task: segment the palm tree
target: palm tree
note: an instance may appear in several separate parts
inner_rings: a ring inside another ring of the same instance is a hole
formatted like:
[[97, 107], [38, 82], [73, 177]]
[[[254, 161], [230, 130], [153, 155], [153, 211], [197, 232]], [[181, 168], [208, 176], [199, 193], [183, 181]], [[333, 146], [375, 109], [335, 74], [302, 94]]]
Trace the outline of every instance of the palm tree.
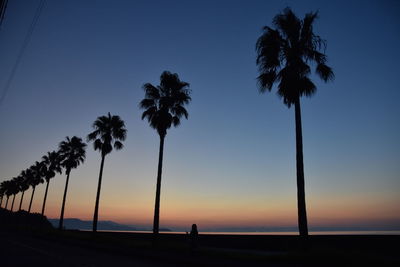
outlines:
[[11, 209], [9, 210], [13, 211], [13, 208], [15, 200], [16, 195], [20, 190], [18, 182], [17, 177], [13, 178], [10, 182], [10, 189], [9, 189], [11, 193], [13, 196], [11, 207]]
[[29, 183], [28, 179], [29, 175], [27, 175], [28, 170], [23, 170], [19, 176], [18, 176], [20, 188], [21, 192], [22, 192], [20, 201], [19, 210], [20, 211], [22, 207], [23, 200], [25, 191], [29, 189]]
[[46, 202], [49, 184], [51, 178], [55, 177], [57, 171], [60, 175], [62, 173], [62, 169], [60, 163], [60, 157], [58, 152], [54, 151], [50, 152], [49, 151], [46, 155], [42, 157], [44, 165], [44, 175], [46, 182], [46, 186], [44, 198], [42, 206], [42, 210], [41, 214], [44, 215], [44, 213]]
[[257, 58], [256, 63], [258, 66], [260, 75], [258, 76], [259, 88], [261, 93], [271, 91], [273, 84], [278, 83], [278, 88], [277, 93], [282, 98], [284, 103], [289, 109], [293, 104], [295, 108], [296, 140], [297, 184], [298, 214], [298, 222], [300, 235], [306, 237], [308, 233], [304, 182], [302, 131], [300, 101], [300, 97], [305, 96], [310, 97], [316, 92], [316, 85], [309, 79], [310, 71], [309, 63], [315, 63], [315, 73], [325, 82], [329, 81], [334, 79], [334, 74], [331, 68], [326, 65], [327, 58], [325, 54], [326, 42], [313, 32], [313, 24], [317, 17], [317, 12], [312, 12], [305, 15], [304, 19], [297, 18], [290, 8], [286, 8], [282, 13], [274, 17], [273, 24], [276, 29], [265, 26], [262, 34], [258, 39], [256, 44]]
[[5, 209], [7, 209], [9, 197], [12, 195], [10, 188], [11, 188], [10, 182], [11, 183], [8, 179], [7, 181], [3, 181], [1, 184], [1, 188], [3, 188], [2, 190], [6, 196], [7, 197], [6, 200]]
[[119, 150], [123, 148], [122, 141], [126, 140], [126, 131], [124, 121], [118, 116], [112, 116], [109, 112], [108, 115], [99, 117], [96, 120], [93, 124], [94, 131], [87, 136], [87, 141], [94, 141], [94, 150], [99, 150], [101, 154], [101, 161], [99, 177], [95, 206], [93, 221], [93, 231], [96, 233], [97, 229], [99, 202], [101, 188], [102, 176], [104, 164], [105, 156], [112, 152], [113, 148]]
[[35, 191], [37, 185], [44, 182], [43, 178], [44, 176], [44, 166], [43, 162], [40, 162], [36, 161], [34, 165], [30, 167], [27, 171], [27, 177], [29, 185], [32, 187], [32, 193], [28, 210], [28, 213], [30, 213], [34, 195]]
[[86, 156], [85, 151], [86, 144], [82, 140], [82, 139], [75, 136], [71, 138], [67, 137], [65, 141], [60, 142], [59, 146], [59, 150], [61, 161], [61, 167], [65, 168], [65, 172], [67, 176], [63, 198], [61, 211], [59, 223], [59, 229], [62, 230], [63, 226], [64, 211], [69, 179], [70, 173], [73, 168], [77, 168], [80, 164], [84, 162]]
[[3, 193], [0, 187], [0, 208], [2, 208], [3, 199], [4, 195], [4, 191]]
[[1, 209], [2, 205], [5, 193], [6, 193], [6, 189], [5, 182], [4, 180], [1, 184], [0, 182], [0, 196], [1, 200], [0, 203], [0, 207]]
[[172, 125], [176, 127], [180, 124], [180, 120], [182, 116], [188, 119], [188, 113], [184, 106], [191, 101], [189, 86], [189, 84], [180, 80], [177, 74], [172, 74], [165, 70], [161, 75], [160, 80], [160, 85], [154, 86], [149, 83], [144, 84], [143, 88], [145, 92], [145, 97], [139, 104], [140, 108], [145, 110], [142, 115], [142, 120], [146, 117], [151, 127], [157, 130], [160, 138], [159, 159], [158, 166], [156, 192], [154, 217], [153, 228], [153, 233], [156, 235], [159, 231], [159, 218], [160, 200], [161, 182], [164, 140], [168, 130]]

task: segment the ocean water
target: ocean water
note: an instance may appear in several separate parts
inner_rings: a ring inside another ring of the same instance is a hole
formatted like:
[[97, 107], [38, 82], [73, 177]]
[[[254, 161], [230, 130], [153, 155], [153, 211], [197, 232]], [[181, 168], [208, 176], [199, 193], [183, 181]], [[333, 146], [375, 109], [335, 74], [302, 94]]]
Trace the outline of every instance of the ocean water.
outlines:
[[[400, 231], [310, 231], [309, 234], [312, 235], [400, 235]], [[200, 230], [199, 234], [222, 235], [298, 235], [298, 232], [241, 232], [201, 232]], [[100, 230], [100, 232], [116, 232], [137, 233], [152, 233], [152, 231], [116, 231]], [[162, 232], [159, 233], [170, 234], [186, 234], [186, 232], [176, 232], [172, 231]]]

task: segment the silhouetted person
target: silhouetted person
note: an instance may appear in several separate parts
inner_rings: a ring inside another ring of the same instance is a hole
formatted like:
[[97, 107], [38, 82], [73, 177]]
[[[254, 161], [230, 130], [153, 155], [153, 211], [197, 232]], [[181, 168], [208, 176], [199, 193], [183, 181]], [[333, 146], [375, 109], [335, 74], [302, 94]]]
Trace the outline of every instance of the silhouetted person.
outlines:
[[192, 227], [190, 234], [190, 238], [191, 248], [194, 249], [197, 247], [198, 238], [198, 234], [197, 225], [195, 224], [193, 224]]

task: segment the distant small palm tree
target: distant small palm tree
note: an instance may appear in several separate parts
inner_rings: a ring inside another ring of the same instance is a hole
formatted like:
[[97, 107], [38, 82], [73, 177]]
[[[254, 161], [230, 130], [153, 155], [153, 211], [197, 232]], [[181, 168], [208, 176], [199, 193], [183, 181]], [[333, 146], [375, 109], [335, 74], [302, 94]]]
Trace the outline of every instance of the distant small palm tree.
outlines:
[[109, 112], [108, 115], [99, 117], [96, 120], [93, 124], [94, 131], [87, 136], [87, 141], [94, 141], [94, 150], [99, 150], [101, 154], [101, 161], [97, 192], [94, 212], [93, 223], [93, 231], [96, 232], [97, 230], [98, 216], [99, 203], [103, 171], [105, 156], [112, 152], [113, 148], [119, 150], [123, 148], [122, 141], [126, 140], [126, 131], [124, 121], [118, 116], [112, 116]]
[[18, 178], [16, 177], [12, 179], [10, 185], [11, 188], [10, 189], [13, 196], [11, 208], [10, 210], [13, 211], [14, 204], [16, 195], [19, 193], [20, 189], [18, 182]]
[[28, 173], [27, 172], [29, 185], [32, 187], [32, 193], [28, 210], [28, 213], [30, 213], [34, 195], [35, 191], [37, 185], [44, 182], [44, 178], [43, 180], [44, 174], [44, 166], [43, 162], [40, 162], [36, 161], [34, 165], [30, 167]]
[[18, 182], [20, 187], [21, 197], [20, 201], [19, 208], [18, 210], [20, 211], [22, 207], [23, 200], [25, 191], [29, 189], [29, 184], [27, 178], [26, 172], [25, 170], [21, 172], [21, 173], [18, 177], [19, 182]]
[[44, 165], [44, 177], [46, 181], [46, 186], [44, 198], [42, 206], [42, 209], [41, 214], [44, 215], [45, 207], [46, 203], [49, 184], [51, 178], [55, 177], [56, 173], [62, 174], [62, 169], [60, 163], [60, 156], [58, 152], [54, 151], [51, 152], [48, 152], [47, 155], [43, 156], [42, 158]]
[[155, 204], [153, 228], [153, 232], [155, 235], [159, 233], [159, 220], [160, 198], [161, 187], [162, 165], [163, 158], [164, 140], [168, 130], [172, 125], [176, 127], [180, 124], [180, 120], [182, 116], [188, 119], [188, 113], [184, 106], [191, 101], [189, 86], [189, 83], [180, 80], [177, 74], [173, 74], [165, 70], [161, 75], [160, 80], [160, 85], [156, 86], [149, 83], [144, 84], [143, 88], [145, 92], [145, 98], [140, 103], [140, 108], [145, 110], [142, 115], [142, 120], [146, 118], [152, 128], [156, 129], [160, 137], [159, 159], [158, 166]]
[[3, 183], [4, 182], [0, 183], [0, 208], [2, 208], [3, 201], [5, 193], [5, 186], [4, 188]]
[[286, 8], [283, 13], [275, 16], [273, 23], [276, 29], [273, 29], [267, 26], [263, 28], [263, 33], [259, 38], [256, 45], [257, 55], [257, 63], [260, 75], [258, 77], [259, 87], [261, 92], [271, 91], [273, 84], [278, 83], [278, 95], [283, 98], [283, 102], [290, 108], [293, 104], [295, 108], [296, 138], [297, 186], [298, 210], [298, 219], [299, 231], [301, 236], [307, 236], [308, 232], [305, 197], [303, 157], [302, 130], [300, 100], [302, 96], [311, 97], [316, 91], [316, 87], [309, 77], [311, 70], [309, 63], [315, 63], [316, 69], [316, 73], [322, 80], [326, 82], [334, 79], [334, 74], [331, 68], [326, 65], [327, 58], [325, 54], [325, 49], [326, 45], [324, 40], [313, 32], [313, 24], [317, 17], [317, 12], [313, 12], [306, 14], [303, 20], [299, 19], [290, 8]]
[[5, 209], [7, 209], [8, 205], [9, 198], [12, 194], [10, 189], [11, 187], [10, 183], [12, 183], [8, 180], [4, 181], [3, 181], [0, 186], [2, 189], [3, 193], [6, 197]]
[[59, 224], [59, 229], [62, 230], [63, 226], [64, 212], [66, 197], [67, 192], [70, 173], [73, 168], [77, 168], [80, 164], [84, 162], [86, 154], [85, 150], [86, 146], [82, 139], [75, 136], [71, 138], [67, 137], [65, 141], [60, 142], [59, 147], [59, 151], [61, 159], [61, 165], [65, 170], [66, 175], [67, 175], [62, 204], [60, 217]]

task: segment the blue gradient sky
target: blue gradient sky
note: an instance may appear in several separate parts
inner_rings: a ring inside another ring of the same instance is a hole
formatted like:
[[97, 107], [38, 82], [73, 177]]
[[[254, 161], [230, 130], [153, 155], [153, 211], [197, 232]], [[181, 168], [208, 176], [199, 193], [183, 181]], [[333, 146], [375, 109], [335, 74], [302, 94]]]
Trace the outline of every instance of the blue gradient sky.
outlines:
[[[161, 204], [161, 226], [184, 226], [196, 222], [202, 227], [231, 226], [296, 226], [295, 146], [294, 109], [287, 109], [275, 93], [260, 95], [256, 86], [255, 43], [264, 25], [270, 25], [274, 16], [288, 5], [301, 17], [307, 12], [319, 10], [320, 18], [315, 25], [315, 31], [328, 41], [327, 56], [336, 76], [334, 83], [324, 84], [315, 78], [319, 92], [311, 99], [302, 100], [306, 189], [310, 226], [351, 225], [400, 226], [400, 109], [397, 102], [400, 97], [399, 83], [400, 37], [400, 3], [396, 1], [47, 1], [39, 21], [4, 102], [0, 108], [0, 181], [12, 178], [58, 144], [67, 135], [87, 136], [96, 117], [110, 112], [122, 116], [128, 128], [128, 136], [124, 150], [113, 153], [106, 158], [100, 208], [100, 219], [147, 225], [152, 223], [159, 138], [145, 121], [141, 121], [138, 103], [144, 96], [141, 86], [147, 82], [158, 84], [160, 73], [165, 70], [178, 73], [181, 79], [191, 84], [193, 102], [188, 107], [190, 118], [178, 128], [169, 131], [166, 139]], [[3, 89], [39, 1], [10, 1], [0, 34], [0, 88]], [[100, 155], [89, 146], [86, 164], [72, 171], [65, 216], [92, 219], [100, 160]], [[58, 217], [65, 177], [58, 176], [51, 181], [47, 212], [48, 217]], [[44, 190], [43, 185], [36, 192], [33, 209], [39, 212]]]

